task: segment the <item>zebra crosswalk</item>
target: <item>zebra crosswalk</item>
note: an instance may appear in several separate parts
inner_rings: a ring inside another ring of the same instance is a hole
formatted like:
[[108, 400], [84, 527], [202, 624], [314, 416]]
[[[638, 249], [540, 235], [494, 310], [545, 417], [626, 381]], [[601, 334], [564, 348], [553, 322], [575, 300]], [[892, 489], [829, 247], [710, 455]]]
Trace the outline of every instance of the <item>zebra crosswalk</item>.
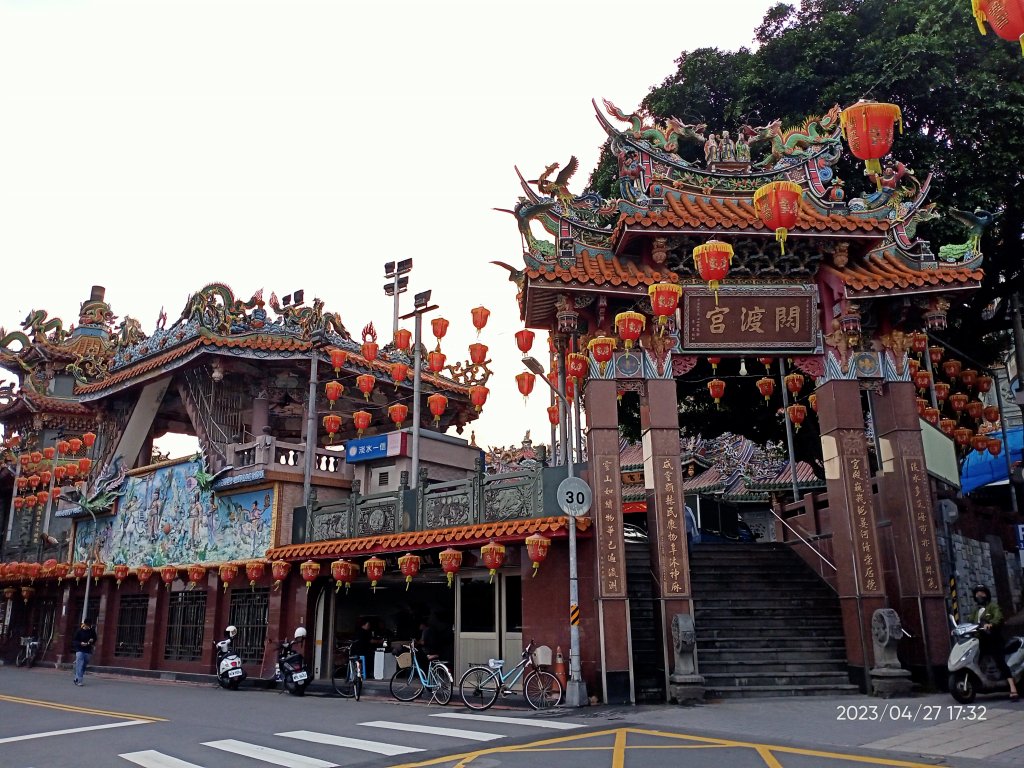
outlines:
[[[347, 761], [364, 760], [366, 752], [392, 757], [438, 748], [437, 737], [474, 742], [491, 742], [512, 736], [502, 730], [508, 726], [521, 729], [526, 728], [565, 730], [581, 728], [583, 724], [557, 720], [452, 712], [430, 714], [431, 717], [485, 724], [488, 730], [484, 730], [384, 720], [375, 720], [358, 723], [354, 727], [368, 730], [356, 736], [343, 735], [307, 730], [286, 731], [274, 734], [276, 738], [287, 740], [272, 746], [231, 739], [202, 742], [202, 746], [221, 752], [287, 768], [339, 768]], [[153, 749], [119, 754], [120, 758], [142, 768], [209, 768]], [[294, 751], [293, 742], [301, 742], [319, 746], [336, 748], [342, 750], [326, 759]], [[417, 737], [435, 737], [428, 745], [416, 746]], [[358, 736], [376, 734], [391, 740], [386, 741]]]

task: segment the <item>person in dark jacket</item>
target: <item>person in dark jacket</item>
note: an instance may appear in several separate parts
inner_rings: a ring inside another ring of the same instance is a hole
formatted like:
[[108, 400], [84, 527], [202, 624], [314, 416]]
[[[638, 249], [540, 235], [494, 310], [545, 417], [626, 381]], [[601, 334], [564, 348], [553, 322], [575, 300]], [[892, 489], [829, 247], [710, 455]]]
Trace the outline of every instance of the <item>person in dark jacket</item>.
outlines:
[[72, 638], [72, 648], [75, 652], [74, 675], [74, 684], [78, 686], [84, 685], [83, 680], [86, 668], [93, 652], [97, 639], [96, 633], [92, 626], [91, 620], [85, 619]]
[[1017, 701], [1019, 696], [1013, 676], [1006, 663], [1004, 653], [1004, 642], [1002, 637], [1001, 628], [1003, 621], [1003, 615], [999, 605], [991, 602], [991, 592], [987, 586], [980, 584], [973, 589], [975, 600], [979, 607], [975, 615], [976, 620], [981, 629], [979, 636], [980, 650], [982, 654], [990, 656], [995, 662], [1001, 674], [1008, 682], [1011, 701]]

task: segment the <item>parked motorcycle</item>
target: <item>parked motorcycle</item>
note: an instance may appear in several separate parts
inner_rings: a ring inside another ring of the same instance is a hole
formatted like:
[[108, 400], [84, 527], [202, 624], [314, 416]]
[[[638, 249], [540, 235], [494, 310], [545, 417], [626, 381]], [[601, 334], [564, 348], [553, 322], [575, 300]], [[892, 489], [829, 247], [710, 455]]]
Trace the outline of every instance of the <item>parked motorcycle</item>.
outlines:
[[[954, 641], [947, 664], [949, 675], [949, 690], [954, 699], [961, 704], [971, 704], [979, 693], [983, 694], [1008, 691], [1008, 683], [1000, 674], [993, 659], [980, 653], [980, 624], [967, 622], [959, 624], [950, 616]], [[1004, 650], [1007, 665], [1019, 686], [1024, 676], [1024, 637], [1016, 636], [1005, 639]]]
[[303, 695], [309, 683], [309, 673], [302, 653], [293, 649], [294, 645], [303, 641], [306, 636], [306, 630], [302, 627], [297, 627], [293, 640], [285, 640], [277, 644], [277, 678], [283, 682], [285, 688], [290, 694], [298, 696]]
[[20, 667], [26, 665], [31, 668], [36, 663], [39, 652], [39, 642], [37, 638], [33, 636], [21, 637], [20, 642], [21, 647], [16, 658], [16, 665]]
[[236, 690], [246, 677], [241, 658], [235, 650], [233, 644], [234, 638], [237, 634], [237, 629], [233, 624], [225, 629], [225, 638], [215, 643], [216, 649], [216, 661], [218, 673], [218, 682], [224, 689]]

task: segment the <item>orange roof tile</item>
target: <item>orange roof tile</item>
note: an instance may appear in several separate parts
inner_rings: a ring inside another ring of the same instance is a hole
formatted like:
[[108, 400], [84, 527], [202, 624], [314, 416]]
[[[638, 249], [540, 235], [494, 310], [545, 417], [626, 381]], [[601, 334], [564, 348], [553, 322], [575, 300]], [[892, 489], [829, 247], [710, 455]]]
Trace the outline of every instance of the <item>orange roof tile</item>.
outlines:
[[624, 261], [615, 256], [608, 259], [584, 250], [573, 267], [566, 269], [555, 267], [553, 271], [543, 271], [527, 268], [524, 273], [531, 279], [540, 278], [553, 282], [558, 281], [565, 283], [576, 281], [596, 284], [623, 285], [632, 287], [647, 286], [660, 282], [679, 282], [678, 275], [669, 270], [661, 271], [653, 269], [645, 265], [637, 265], [630, 261]]
[[824, 264], [822, 268], [828, 270], [837, 276], [854, 291], [905, 290], [935, 286], [966, 287], [980, 282], [984, 276], [984, 271], [980, 269], [962, 268], [941, 268], [933, 270], [913, 270], [896, 257], [886, 253], [883, 257], [871, 256], [861, 262], [851, 262], [841, 269]]
[[[520, 541], [535, 533], [544, 533], [553, 537], [567, 536], [569, 518], [562, 516], [553, 517], [520, 519], [454, 527], [359, 538], [340, 539], [282, 546], [268, 550], [266, 558], [290, 560], [323, 559], [345, 556], [380, 554], [392, 552], [454, 546], [474, 546], [495, 539], [501, 541]], [[589, 529], [591, 522], [589, 518], [577, 518], [577, 530], [584, 531]]]

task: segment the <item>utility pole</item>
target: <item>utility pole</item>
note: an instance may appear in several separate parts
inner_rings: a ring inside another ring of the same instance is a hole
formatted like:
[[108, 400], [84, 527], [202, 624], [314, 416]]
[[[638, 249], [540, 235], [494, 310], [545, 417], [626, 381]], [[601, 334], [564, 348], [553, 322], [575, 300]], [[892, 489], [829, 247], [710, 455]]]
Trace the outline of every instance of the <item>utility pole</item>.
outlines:
[[414, 318], [414, 367], [412, 445], [411, 489], [417, 489], [419, 476], [421, 400], [422, 357], [421, 351], [422, 331], [422, 314], [438, 309], [437, 305], [430, 305], [431, 290], [428, 290], [414, 295], [414, 310], [400, 319]]
[[385, 294], [393, 297], [393, 328], [392, 341], [397, 332], [399, 319], [399, 294], [406, 292], [408, 287], [408, 273], [412, 270], [413, 262], [411, 258], [396, 262], [386, 262], [385, 267], [385, 277], [392, 281], [383, 285]]

